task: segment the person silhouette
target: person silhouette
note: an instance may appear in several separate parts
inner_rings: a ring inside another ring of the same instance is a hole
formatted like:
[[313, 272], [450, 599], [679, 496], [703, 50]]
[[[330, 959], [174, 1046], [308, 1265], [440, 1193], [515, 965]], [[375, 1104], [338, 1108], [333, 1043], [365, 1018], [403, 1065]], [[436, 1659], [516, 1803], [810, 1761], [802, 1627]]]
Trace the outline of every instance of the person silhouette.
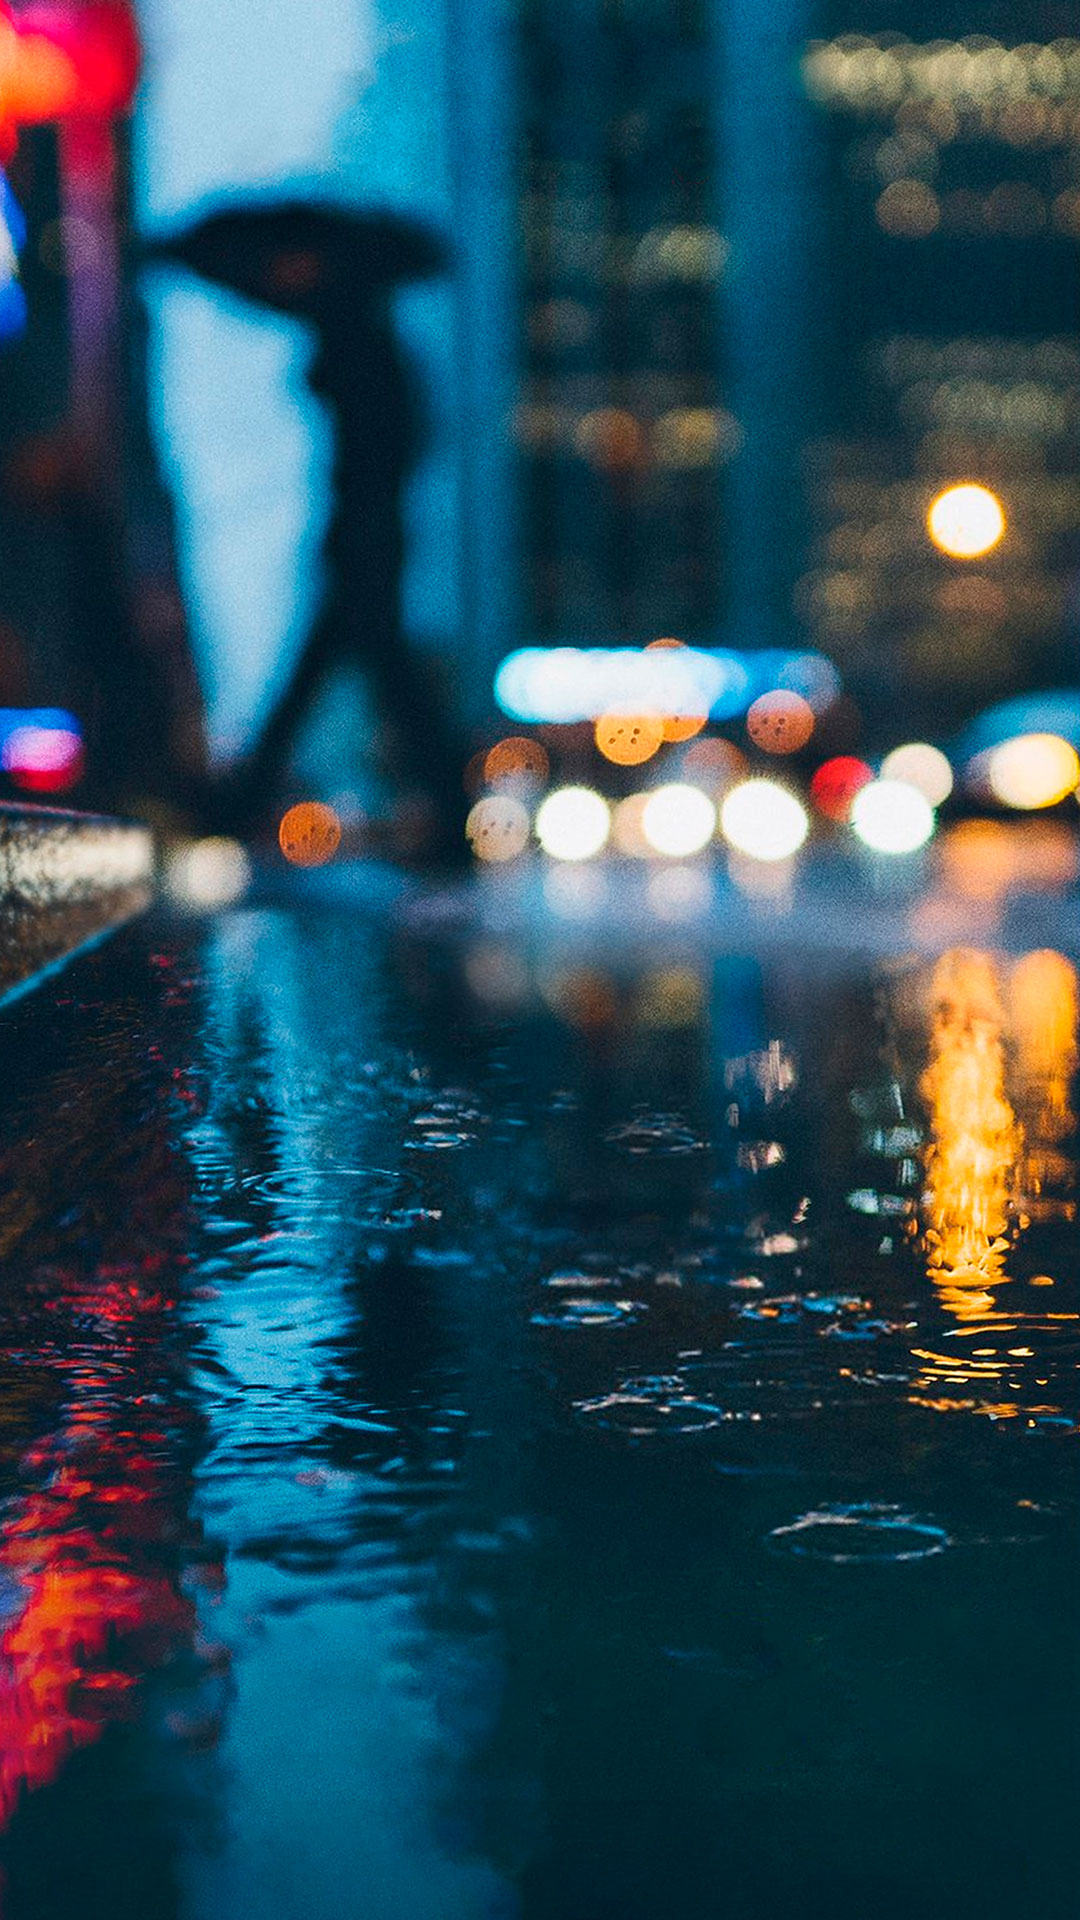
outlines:
[[431, 798], [435, 817], [429, 850], [452, 852], [463, 842], [463, 746], [426, 663], [407, 642], [402, 619], [401, 590], [405, 553], [404, 498], [423, 440], [411, 373], [394, 326], [390, 298], [400, 284], [435, 276], [449, 264], [443, 244], [424, 227], [387, 214], [360, 215], [316, 203], [294, 201], [270, 206], [225, 208], [206, 217], [187, 230], [144, 246], [143, 259], [176, 262], [264, 307], [301, 318], [314, 328], [318, 340], [307, 383], [330, 415], [334, 439], [332, 511], [325, 543], [325, 594], [295, 665], [253, 746], [218, 794], [218, 815], [239, 831], [258, 824], [281, 787], [305, 714], [330, 671], [349, 661], [360, 663], [418, 786]]

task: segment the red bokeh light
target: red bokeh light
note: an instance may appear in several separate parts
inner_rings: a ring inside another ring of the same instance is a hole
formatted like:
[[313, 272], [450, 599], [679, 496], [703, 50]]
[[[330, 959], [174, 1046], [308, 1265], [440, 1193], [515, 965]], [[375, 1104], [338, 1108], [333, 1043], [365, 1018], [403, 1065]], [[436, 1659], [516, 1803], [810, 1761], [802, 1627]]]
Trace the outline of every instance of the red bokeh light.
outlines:
[[140, 57], [137, 33], [127, 0], [89, 0], [80, 5], [64, 4], [64, 0], [39, 0], [15, 13], [0, 4], [0, 119], [6, 127], [79, 115], [107, 120], [123, 113], [130, 107], [138, 77]]
[[810, 796], [817, 810], [826, 817], [839, 822], [847, 822], [855, 798], [859, 791], [873, 779], [873, 770], [867, 763], [853, 756], [837, 756], [825, 762], [817, 769], [810, 783]]
[[74, 786], [82, 775], [84, 763], [83, 748], [79, 735], [65, 729], [26, 725], [14, 729], [3, 744], [2, 765], [15, 785], [28, 792], [43, 793], [62, 793]]

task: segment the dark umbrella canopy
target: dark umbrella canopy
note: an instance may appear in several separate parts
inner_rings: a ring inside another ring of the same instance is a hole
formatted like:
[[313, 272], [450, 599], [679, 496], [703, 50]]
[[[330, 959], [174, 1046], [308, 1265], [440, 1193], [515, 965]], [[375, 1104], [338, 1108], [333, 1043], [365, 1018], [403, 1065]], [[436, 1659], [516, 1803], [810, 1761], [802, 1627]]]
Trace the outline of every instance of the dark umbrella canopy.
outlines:
[[358, 214], [317, 202], [296, 201], [257, 206], [224, 207], [178, 233], [146, 242], [139, 252], [144, 261], [176, 262], [223, 287], [273, 309], [319, 322], [341, 317], [351, 307], [403, 283], [432, 277], [444, 271], [449, 261], [442, 241], [426, 227], [390, 214]]

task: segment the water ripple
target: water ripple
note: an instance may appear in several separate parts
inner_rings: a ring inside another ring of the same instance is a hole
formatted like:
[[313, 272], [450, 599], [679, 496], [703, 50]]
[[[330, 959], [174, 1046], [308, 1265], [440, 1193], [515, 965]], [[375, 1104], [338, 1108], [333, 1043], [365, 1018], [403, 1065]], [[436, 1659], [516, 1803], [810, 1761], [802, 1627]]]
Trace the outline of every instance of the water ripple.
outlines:
[[872, 1502], [830, 1505], [809, 1511], [791, 1522], [773, 1529], [768, 1537], [779, 1551], [836, 1564], [900, 1563], [926, 1559], [940, 1554], [953, 1544], [947, 1530], [935, 1522], [912, 1514], [895, 1505]]
[[531, 1324], [547, 1328], [571, 1329], [579, 1327], [633, 1326], [646, 1311], [644, 1304], [628, 1299], [601, 1299], [593, 1296], [581, 1298], [566, 1298], [550, 1308], [534, 1312], [530, 1317]]

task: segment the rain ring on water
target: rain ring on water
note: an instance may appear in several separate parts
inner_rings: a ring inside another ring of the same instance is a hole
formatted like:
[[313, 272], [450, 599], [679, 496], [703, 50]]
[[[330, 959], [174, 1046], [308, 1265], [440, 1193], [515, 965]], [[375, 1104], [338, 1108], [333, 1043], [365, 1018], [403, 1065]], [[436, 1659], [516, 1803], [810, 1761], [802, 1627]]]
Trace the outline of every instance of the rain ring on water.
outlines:
[[828, 1506], [805, 1513], [793, 1522], [773, 1529], [768, 1537], [778, 1550], [835, 1564], [898, 1563], [925, 1559], [942, 1553], [952, 1542], [948, 1532], [936, 1522], [912, 1515], [894, 1504], [869, 1502]]
[[687, 1392], [685, 1381], [679, 1375], [648, 1375], [625, 1380], [615, 1392], [575, 1403], [578, 1415], [601, 1429], [634, 1438], [644, 1438], [662, 1434], [687, 1436], [705, 1432], [722, 1424], [727, 1417], [721, 1407]]
[[629, 1326], [635, 1324], [646, 1310], [643, 1303], [627, 1299], [602, 1299], [594, 1296], [582, 1298], [564, 1298], [550, 1308], [534, 1312], [530, 1317], [531, 1324], [547, 1328], [568, 1329], [583, 1327]]
[[358, 1199], [367, 1205], [380, 1207], [415, 1187], [415, 1182], [407, 1172], [373, 1167], [328, 1164], [313, 1165], [310, 1169], [278, 1170], [245, 1176], [238, 1184], [245, 1192], [278, 1205], [294, 1207], [303, 1211], [336, 1212], [342, 1206], [344, 1184], [350, 1200]]

